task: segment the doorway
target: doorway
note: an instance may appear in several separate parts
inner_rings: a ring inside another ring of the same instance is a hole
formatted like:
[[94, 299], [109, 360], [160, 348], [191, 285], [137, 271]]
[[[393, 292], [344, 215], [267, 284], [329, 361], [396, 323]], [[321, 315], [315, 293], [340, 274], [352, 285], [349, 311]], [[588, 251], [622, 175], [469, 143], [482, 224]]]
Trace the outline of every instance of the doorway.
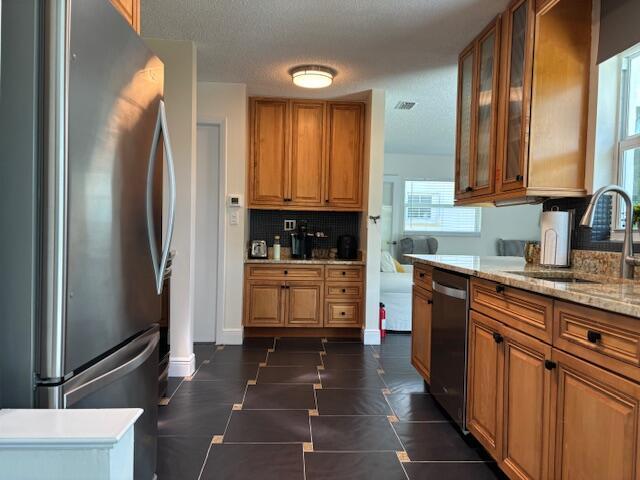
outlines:
[[194, 342], [216, 342], [216, 319], [218, 307], [218, 273], [219, 243], [220, 179], [221, 168], [220, 163], [221, 154], [220, 149], [220, 125], [197, 123], [196, 206], [195, 257], [194, 322]]

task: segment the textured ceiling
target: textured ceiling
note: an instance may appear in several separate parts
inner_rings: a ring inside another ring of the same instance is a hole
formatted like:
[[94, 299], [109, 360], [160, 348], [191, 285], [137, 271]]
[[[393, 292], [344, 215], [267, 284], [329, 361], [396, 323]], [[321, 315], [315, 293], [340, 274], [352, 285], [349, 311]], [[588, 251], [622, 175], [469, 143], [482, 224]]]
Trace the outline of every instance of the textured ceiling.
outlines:
[[[247, 83], [250, 95], [277, 95], [313, 98], [334, 98], [374, 88], [386, 89], [385, 151], [396, 153], [431, 154], [452, 154], [454, 150], [456, 71], [457, 53], [507, 4], [508, 0], [186, 0], [142, 0], [142, 32], [144, 36], [195, 41], [198, 51], [198, 80], [204, 81]], [[333, 86], [321, 91], [310, 91], [293, 86], [287, 72], [290, 67], [310, 63], [325, 64], [339, 71]], [[399, 100], [415, 101], [417, 105], [410, 111], [392, 110]]]

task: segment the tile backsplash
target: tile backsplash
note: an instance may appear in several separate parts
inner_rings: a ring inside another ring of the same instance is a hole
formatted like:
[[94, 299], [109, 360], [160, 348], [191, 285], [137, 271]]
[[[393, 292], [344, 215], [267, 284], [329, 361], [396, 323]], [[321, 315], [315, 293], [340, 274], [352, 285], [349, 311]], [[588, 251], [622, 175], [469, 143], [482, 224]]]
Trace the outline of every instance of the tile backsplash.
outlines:
[[315, 212], [256, 210], [250, 210], [249, 215], [250, 240], [266, 240], [269, 247], [273, 246], [274, 236], [280, 235], [282, 247], [290, 247], [291, 241], [289, 234], [295, 232], [284, 232], [284, 220], [306, 221], [311, 232], [322, 231], [328, 238], [316, 238], [314, 247], [323, 249], [336, 248], [339, 235], [352, 235], [358, 238], [360, 229], [360, 220], [361, 214], [357, 212]]
[[[622, 252], [622, 242], [610, 241], [611, 227], [610, 229], [613, 209], [613, 197], [609, 195], [604, 195], [597, 204], [594, 220], [594, 224], [592, 230], [580, 226], [580, 222], [592, 197], [590, 196], [579, 198], [565, 198], [551, 199], [544, 202], [543, 207], [543, 211], [548, 211], [555, 207], [562, 211], [574, 210], [574, 227], [572, 237], [572, 248], [576, 250], [584, 250], [614, 252]], [[640, 244], [635, 244], [634, 249], [636, 253], [640, 252]]]

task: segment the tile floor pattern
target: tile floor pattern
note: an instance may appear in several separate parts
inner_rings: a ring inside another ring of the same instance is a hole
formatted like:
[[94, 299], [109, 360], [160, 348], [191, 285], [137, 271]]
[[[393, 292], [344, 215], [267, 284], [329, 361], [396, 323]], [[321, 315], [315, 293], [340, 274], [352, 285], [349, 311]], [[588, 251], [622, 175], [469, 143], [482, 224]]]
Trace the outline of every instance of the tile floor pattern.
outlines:
[[464, 439], [446, 419], [427, 391], [421, 378], [410, 365], [410, 335], [388, 335], [381, 346], [370, 347], [353, 340], [291, 339], [246, 339], [244, 346], [195, 345], [197, 371], [191, 379], [170, 379], [168, 405], [159, 408], [158, 480], [244, 480], [249, 479], [272, 480], [443, 480], [472, 479], [479, 480], [503, 478], [481, 447], [471, 439]]

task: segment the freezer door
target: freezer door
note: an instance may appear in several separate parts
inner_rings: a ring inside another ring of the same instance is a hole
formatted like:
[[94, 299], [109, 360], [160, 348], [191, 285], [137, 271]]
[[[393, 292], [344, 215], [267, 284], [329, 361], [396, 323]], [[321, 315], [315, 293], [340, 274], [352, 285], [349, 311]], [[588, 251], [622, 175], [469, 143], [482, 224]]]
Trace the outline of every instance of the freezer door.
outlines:
[[159, 329], [156, 325], [92, 366], [61, 385], [48, 387], [40, 386], [37, 390], [37, 405], [42, 408], [60, 407], [97, 409], [102, 408], [141, 408], [145, 411], [135, 424], [134, 436], [135, 440], [134, 465], [136, 479], [152, 479], [155, 470], [156, 456], [158, 381]]
[[[161, 314], [161, 299], [158, 295], [148, 233], [147, 202], [151, 201], [150, 212], [156, 225], [162, 225], [162, 152], [159, 148], [157, 158], [149, 160], [163, 89], [163, 65], [107, 1], [101, 0], [69, 1], [68, 118], [66, 320], [64, 326], [64, 373], [68, 374], [159, 321]], [[154, 236], [156, 250], [162, 250], [161, 229], [157, 227]], [[149, 161], [156, 162], [147, 195]], [[158, 379], [156, 370], [151, 378]]]

